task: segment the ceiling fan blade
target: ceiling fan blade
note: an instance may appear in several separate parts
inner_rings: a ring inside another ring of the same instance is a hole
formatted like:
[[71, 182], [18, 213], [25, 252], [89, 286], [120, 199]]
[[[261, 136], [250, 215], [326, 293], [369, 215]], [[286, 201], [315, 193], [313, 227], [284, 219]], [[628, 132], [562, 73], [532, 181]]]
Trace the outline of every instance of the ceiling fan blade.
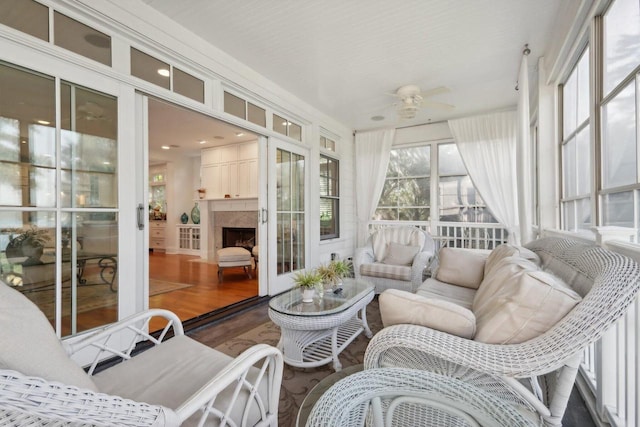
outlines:
[[442, 87], [438, 87], [431, 89], [426, 90], [421, 92], [420, 94], [423, 98], [451, 92], [449, 88], [444, 86], [440, 86]]
[[423, 101], [422, 105], [427, 108], [433, 108], [445, 110], [450, 110], [455, 109], [455, 106], [450, 104], [440, 102], [430, 101], [426, 100], [428, 101]]

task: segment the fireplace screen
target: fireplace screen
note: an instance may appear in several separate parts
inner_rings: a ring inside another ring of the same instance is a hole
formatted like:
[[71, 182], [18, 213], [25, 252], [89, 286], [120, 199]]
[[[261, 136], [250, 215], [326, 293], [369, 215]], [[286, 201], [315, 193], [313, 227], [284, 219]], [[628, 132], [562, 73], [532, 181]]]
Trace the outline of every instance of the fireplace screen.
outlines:
[[222, 227], [222, 247], [242, 247], [250, 251], [257, 244], [255, 243], [256, 237], [256, 228], [240, 228]]

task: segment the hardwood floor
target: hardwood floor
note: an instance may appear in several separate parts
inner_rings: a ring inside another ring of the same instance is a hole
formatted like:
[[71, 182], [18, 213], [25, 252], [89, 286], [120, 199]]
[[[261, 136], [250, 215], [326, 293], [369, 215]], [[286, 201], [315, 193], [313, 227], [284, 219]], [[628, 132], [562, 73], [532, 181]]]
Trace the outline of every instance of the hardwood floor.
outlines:
[[[155, 252], [149, 254], [149, 264], [150, 278], [164, 281], [189, 284], [194, 286], [149, 297], [149, 308], [162, 308], [173, 311], [183, 321], [190, 319], [214, 310], [225, 307], [258, 295], [258, 281], [256, 275], [252, 273], [253, 278], [249, 279], [241, 267], [225, 269], [222, 284], [218, 279], [218, 270], [216, 264], [201, 262], [198, 257], [183, 255], [170, 255], [160, 252]], [[154, 329], [153, 322], [150, 329]]]

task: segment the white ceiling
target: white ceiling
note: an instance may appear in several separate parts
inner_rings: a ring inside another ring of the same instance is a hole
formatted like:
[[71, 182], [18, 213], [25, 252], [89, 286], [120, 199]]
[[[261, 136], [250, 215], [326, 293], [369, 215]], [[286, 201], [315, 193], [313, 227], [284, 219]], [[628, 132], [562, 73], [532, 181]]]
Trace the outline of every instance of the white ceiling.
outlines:
[[[524, 44], [528, 43], [532, 51], [529, 59], [530, 81], [535, 82], [535, 65], [550, 45], [554, 20], [563, 8], [581, 0], [294, 0], [245, 0], [239, 1], [217, 0], [142, 0], [147, 4], [315, 107], [354, 129], [364, 129], [390, 125], [403, 126], [466, 116], [515, 106], [517, 93], [514, 89]], [[414, 119], [399, 122], [392, 104], [396, 101], [389, 93], [406, 84], [416, 84], [424, 90], [446, 85], [450, 93], [433, 96], [432, 100], [456, 105], [454, 110], [423, 108]], [[371, 121], [374, 115], [385, 115], [385, 121]]]

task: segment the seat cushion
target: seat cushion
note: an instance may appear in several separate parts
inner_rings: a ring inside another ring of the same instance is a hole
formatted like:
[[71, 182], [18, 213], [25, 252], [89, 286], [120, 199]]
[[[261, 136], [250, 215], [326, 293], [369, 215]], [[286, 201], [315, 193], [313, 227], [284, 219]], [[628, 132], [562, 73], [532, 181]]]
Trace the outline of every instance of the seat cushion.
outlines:
[[507, 278], [500, 288], [491, 299], [489, 304], [485, 305], [481, 314], [475, 312], [477, 329], [475, 340], [487, 343], [498, 344], [512, 344], [524, 342], [542, 334], [549, 330], [581, 301], [581, 297], [558, 278], [546, 272], [538, 270], [524, 270]]
[[416, 290], [416, 294], [420, 295], [427, 298], [432, 298], [451, 302], [470, 310], [477, 290], [474, 289], [462, 287], [439, 281], [437, 279], [429, 278]]
[[236, 262], [249, 261], [251, 258], [251, 253], [247, 249], [240, 247], [229, 247], [223, 248], [217, 251], [218, 262]]
[[377, 263], [363, 264], [360, 267], [360, 272], [362, 276], [367, 276], [385, 278], [398, 280], [411, 281], [411, 267], [407, 266], [387, 264], [375, 262]]
[[[95, 375], [94, 381], [101, 392], [115, 395], [152, 404], [158, 404], [175, 410], [231, 362], [233, 358], [183, 335], [175, 337], [132, 358]], [[223, 410], [231, 400], [235, 382], [228, 387], [216, 398], [215, 407]], [[256, 409], [256, 405], [252, 405], [252, 409], [248, 425], [254, 425], [259, 419], [259, 413]], [[244, 406], [249, 394], [244, 389], [238, 399], [242, 404], [236, 406]], [[236, 408], [232, 413], [232, 417], [237, 423], [241, 418], [241, 408]], [[264, 399], [267, 395], [267, 387], [264, 381], [260, 385], [259, 392]], [[197, 413], [183, 425], [196, 425]], [[258, 370], [254, 368], [249, 376], [256, 377]]]
[[65, 384], [96, 391], [96, 387], [90, 376], [68, 356], [49, 321], [38, 307], [22, 294], [0, 280], [0, 349], [0, 369], [7, 369], [14, 370], [26, 375], [40, 377], [50, 381], [57, 381]]
[[436, 279], [443, 282], [474, 289], [478, 288], [484, 277], [486, 253], [471, 250], [456, 248], [444, 248], [439, 251], [438, 259], [439, 263], [436, 275]]
[[459, 305], [447, 301], [423, 297], [423, 296], [395, 289], [389, 289], [380, 294], [379, 299], [380, 313], [384, 327], [399, 324], [410, 324], [423, 326], [469, 339], [474, 337], [476, 326], [475, 316], [471, 311]]
[[399, 265], [411, 265], [416, 254], [420, 251], [421, 247], [417, 246], [407, 245], [402, 244], [393, 242], [390, 242], [387, 247], [385, 259], [382, 261], [384, 264]]

